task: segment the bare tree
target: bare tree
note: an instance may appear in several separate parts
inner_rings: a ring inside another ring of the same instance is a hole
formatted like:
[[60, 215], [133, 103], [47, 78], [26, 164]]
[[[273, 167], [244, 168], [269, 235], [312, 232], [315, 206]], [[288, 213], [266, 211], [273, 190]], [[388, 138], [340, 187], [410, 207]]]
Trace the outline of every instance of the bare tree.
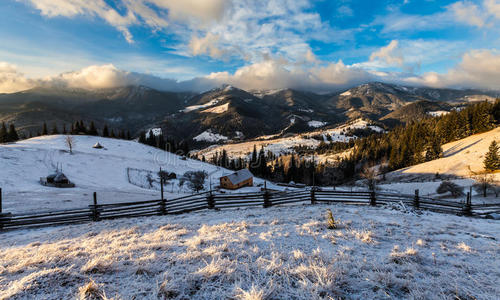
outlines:
[[73, 136], [69, 135], [68, 134], [65, 138], [65, 141], [66, 145], [69, 149], [70, 154], [74, 154], [72, 153], [74, 146], [75, 148], [76, 142]]
[[469, 171], [471, 175], [471, 178], [475, 180], [476, 182], [473, 187], [478, 193], [482, 193], [484, 198], [486, 198], [489, 190], [490, 190], [494, 191], [497, 196], [497, 192], [498, 193], [495, 186], [494, 178], [489, 172], [485, 170], [483, 171], [475, 172], [471, 170], [470, 165], [469, 167]]
[[453, 197], [456, 198], [464, 195], [463, 191], [463, 187], [460, 186], [450, 181], [443, 181], [437, 189], [436, 192], [439, 194], [444, 194], [448, 192], [450, 192]]
[[179, 186], [183, 186], [185, 181], [186, 182], [189, 188], [194, 192], [198, 192], [204, 188], [204, 184], [206, 179], [208, 176], [207, 172], [201, 171], [188, 171], [180, 178], [179, 182]]
[[378, 181], [377, 177], [379, 174], [378, 167], [374, 166], [365, 165], [362, 170], [360, 175], [364, 180], [364, 184], [368, 187], [370, 191], [375, 191]]

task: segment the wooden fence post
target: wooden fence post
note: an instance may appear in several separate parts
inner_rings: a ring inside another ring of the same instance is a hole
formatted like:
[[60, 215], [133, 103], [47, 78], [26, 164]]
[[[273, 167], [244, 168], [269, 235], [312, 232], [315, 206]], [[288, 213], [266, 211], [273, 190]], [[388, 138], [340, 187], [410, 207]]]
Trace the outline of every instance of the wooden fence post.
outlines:
[[92, 217], [93, 221], [99, 221], [99, 213], [97, 203], [97, 196], [95, 191], [93, 194], [93, 209], [92, 213], [93, 213]]
[[2, 188], [0, 188], [0, 230], [4, 229], [3, 228], [2, 213]]
[[161, 216], [162, 215], [166, 215], [167, 214], [166, 205], [166, 201], [164, 197], [164, 179], [162, 175], [161, 168], [160, 169], [160, 175], [161, 193], [160, 211]]
[[376, 195], [374, 190], [373, 189], [370, 193], [370, 205], [372, 206], [376, 206]]
[[210, 192], [207, 197], [207, 202], [209, 210], [210, 209], [214, 209], [215, 207], [215, 198], [211, 191]]
[[311, 198], [311, 203], [313, 206], [316, 202], [315, 192], [315, 188], [313, 187], [311, 190], [310, 196]]
[[270, 194], [266, 188], [265, 191], [263, 195], [264, 203], [263, 202], [263, 207], [266, 208], [271, 207], [272, 205], [270, 198]]
[[420, 208], [419, 190], [420, 189], [416, 189], [415, 192], [414, 203], [413, 203], [415, 208], [418, 209]]
[[467, 216], [471, 216], [472, 215], [471, 198], [471, 193], [467, 191], [466, 202], [463, 208], [463, 214]]

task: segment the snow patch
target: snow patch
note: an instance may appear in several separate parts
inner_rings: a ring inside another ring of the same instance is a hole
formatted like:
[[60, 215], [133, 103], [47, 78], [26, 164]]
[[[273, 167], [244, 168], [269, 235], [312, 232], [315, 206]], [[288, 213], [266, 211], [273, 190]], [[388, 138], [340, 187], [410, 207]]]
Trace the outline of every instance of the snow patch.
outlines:
[[197, 105], [189, 106], [179, 111], [182, 112], [189, 112], [200, 109], [209, 107], [217, 104], [219, 101], [224, 99], [224, 97], [218, 97], [220, 98], [213, 99], [207, 103], [201, 105]]
[[308, 125], [309, 127], [318, 128], [322, 127], [328, 124], [328, 123], [320, 121], [312, 120], [308, 122]]
[[434, 117], [435, 117], [446, 115], [450, 113], [447, 111], [431, 111], [433, 112], [428, 112], [428, 114]]
[[228, 139], [228, 137], [221, 135], [217, 133], [212, 132], [212, 130], [208, 129], [210, 130], [207, 130], [197, 136], [192, 139], [196, 141], [216, 142], [223, 141], [227, 141]]
[[229, 107], [229, 103], [227, 103], [225, 104], [211, 108], [201, 111], [204, 113], [214, 113], [218, 114], [223, 113], [227, 111]]
[[162, 133], [162, 129], [160, 128], [151, 128], [151, 129], [146, 131], [146, 138], [149, 138], [150, 134], [151, 131], [153, 135], [154, 136], [156, 137], [161, 135]]

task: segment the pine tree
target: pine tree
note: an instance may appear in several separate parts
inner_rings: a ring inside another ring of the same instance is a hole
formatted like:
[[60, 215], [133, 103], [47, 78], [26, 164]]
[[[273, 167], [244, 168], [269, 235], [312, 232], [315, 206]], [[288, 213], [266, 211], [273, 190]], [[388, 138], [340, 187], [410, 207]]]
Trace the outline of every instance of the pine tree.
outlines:
[[48, 135], [48, 132], [47, 125], [44, 121], [42, 129], [42, 135]]
[[66, 124], [63, 124], [63, 127], [62, 134], [66, 135], [67, 133]]
[[19, 140], [19, 137], [16, 131], [14, 124], [10, 124], [8, 134], [8, 138], [10, 142], [14, 142]]
[[126, 137], [127, 140], [131, 140], [132, 139], [131, 134], [129, 130], [127, 130]]
[[91, 121], [90, 126], [88, 132], [88, 134], [93, 136], [97, 136], [98, 134], [97, 130], [93, 121]]
[[104, 125], [103, 131], [102, 134], [103, 137], [109, 137], [109, 130], [107, 125]]
[[491, 171], [497, 170], [500, 169], [500, 164], [499, 147], [495, 141], [492, 141], [489, 147], [489, 151], [486, 153], [484, 161], [484, 166], [486, 170]]
[[56, 123], [54, 123], [51, 131], [51, 134], [55, 135], [59, 134], [59, 133]]
[[138, 141], [139, 143], [146, 144], [146, 135], [145, 131], [141, 131], [139, 137]]
[[7, 128], [4, 122], [2, 122], [2, 126], [0, 128], [0, 143], [3, 143], [8, 142], [8, 135]]

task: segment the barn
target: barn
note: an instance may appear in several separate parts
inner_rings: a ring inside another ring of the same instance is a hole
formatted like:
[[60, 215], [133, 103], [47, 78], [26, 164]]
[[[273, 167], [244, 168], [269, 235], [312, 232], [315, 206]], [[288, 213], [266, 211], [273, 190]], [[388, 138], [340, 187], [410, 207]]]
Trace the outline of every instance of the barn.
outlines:
[[253, 174], [247, 169], [243, 169], [229, 175], [222, 176], [220, 179], [220, 187], [226, 189], [231, 189], [233, 190], [238, 189], [242, 187], [249, 186], [253, 186]]

